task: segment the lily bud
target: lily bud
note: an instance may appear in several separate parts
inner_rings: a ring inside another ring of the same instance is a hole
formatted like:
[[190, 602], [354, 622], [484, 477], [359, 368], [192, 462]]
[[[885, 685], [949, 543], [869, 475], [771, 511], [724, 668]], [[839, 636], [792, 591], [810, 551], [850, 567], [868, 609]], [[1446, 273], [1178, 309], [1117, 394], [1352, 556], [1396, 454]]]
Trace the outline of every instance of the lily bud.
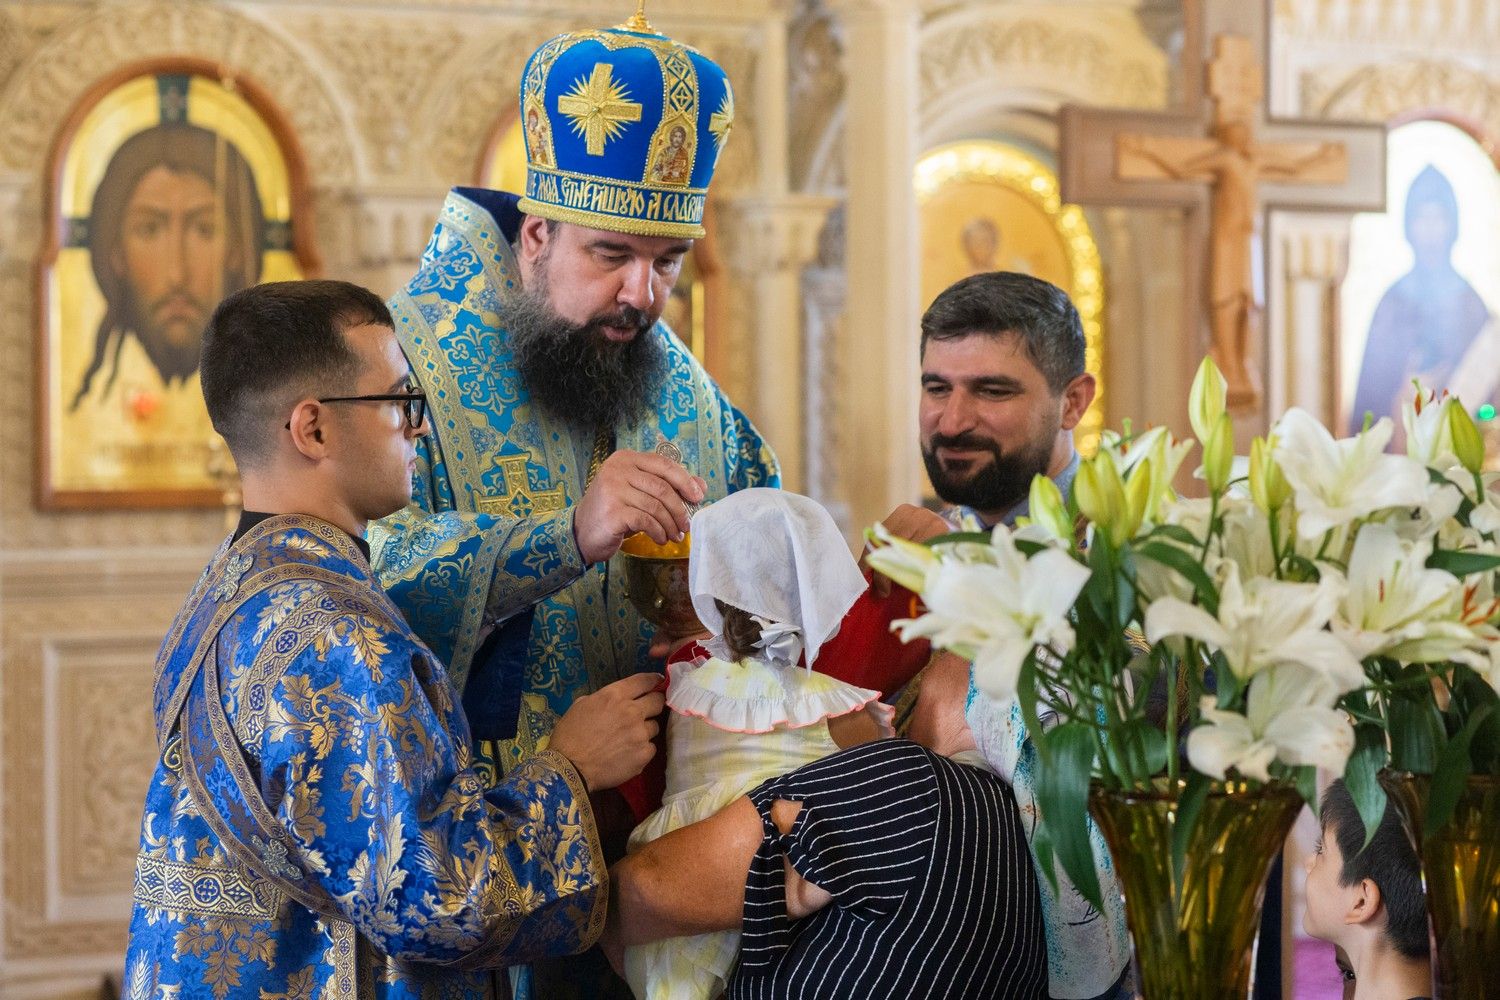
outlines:
[[1126, 516], [1118, 542], [1123, 543], [1137, 534], [1152, 503], [1155, 485], [1153, 472], [1154, 468], [1152, 458], [1148, 456], [1140, 461], [1133, 471], [1126, 488]]
[[1029, 493], [1028, 514], [1032, 522], [1039, 525], [1050, 534], [1067, 543], [1071, 543], [1073, 538], [1073, 527], [1060, 491], [1054, 481], [1045, 475], [1037, 475], [1033, 479]]
[[1222, 493], [1227, 487], [1230, 478], [1234, 454], [1233, 433], [1232, 422], [1227, 413], [1220, 412], [1204, 445], [1204, 454], [1203, 465], [1204, 477], [1211, 491], [1216, 494]]
[[1189, 401], [1189, 417], [1195, 436], [1205, 446], [1226, 406], [1227, 382], [1212, 358], [1205, 356], [1200, 365], [1192, 384]]
[[1127, 536], [1123, 534], [1127, 505], [1123, 482], [1113, 457], [1107, 452], [1102, 450], [1081, 464], [1073, 488], [1080, 510], [1099, 530], [1104, 532], [1113, 544], [1120, 545]]
[[1455, 400], [1448, 408], [1447, 421], [1455, 455], [1466, 470], [1476, 475], [1481, 471], [1485, 456], [1485, 448], [1483, 438], [1472, 418], [1464, 407]]
[[1290, 488], [1274, 458], [1274, 439], [1270, 440], [1263, 437], [1257, 437], [1252, 441], [1249, 466], [1249, 487], [1252, 500], [1261, 511], [1269, 513], [1280, 508], [1290, 496]]

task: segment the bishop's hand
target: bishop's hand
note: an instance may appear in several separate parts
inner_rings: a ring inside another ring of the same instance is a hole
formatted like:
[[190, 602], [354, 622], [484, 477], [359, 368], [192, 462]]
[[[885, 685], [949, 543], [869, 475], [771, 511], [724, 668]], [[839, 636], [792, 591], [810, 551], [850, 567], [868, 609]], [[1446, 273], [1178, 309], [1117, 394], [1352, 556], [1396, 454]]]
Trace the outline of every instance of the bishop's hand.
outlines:
[[706, 484], [681, 466], [658, 454], [622, 450], [614, 453], [600, 465], [575, 514], [574, 535], [584, 562], [591, 564], [609, 559], [627, 536], [641, 531], [658, 544], [679, 540], [689, 530], [688, 504], [697, 504], [706, 497]]

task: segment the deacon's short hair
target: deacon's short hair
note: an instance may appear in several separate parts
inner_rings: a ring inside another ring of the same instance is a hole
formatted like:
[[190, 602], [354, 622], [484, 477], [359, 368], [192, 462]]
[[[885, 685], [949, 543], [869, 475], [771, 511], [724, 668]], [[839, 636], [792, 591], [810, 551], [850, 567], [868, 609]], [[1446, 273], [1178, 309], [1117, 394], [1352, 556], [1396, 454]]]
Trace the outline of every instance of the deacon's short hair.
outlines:
[[992, 336], [1017, 335], [1030, 359], [1039, 368], [1053, 394], [1061, 393], [1072, 380], [1085, 372], [1085, 338], [1078, 312], [1064, 291], [1048, 282], [1023, 274], [1003, 271], [976, 274], [956, 282], [937, 296], [921, 319], [921, 351], [924, 356], [928, 342], [954, 340], [974, 335]]
[[1365, 845], [1366, 827], [1343, 781], [1339, 779], [1330, 784], [1322, 799], [1320, 813], [1324, 836], [1335, 836], [1342, 858], [1340, 884], [1347, 887], [1368, 878], [1379, 888], [1386, 913], [1386, 938], [1401, 955], [1414, 959], [1429, 957], [1428, 923], [1419, 862], [1393, 804], [1388, 801], [1385, 812], [1369, 844]]
[[344, 331], [357, 325], [395, 325], [385, 303], [371, 291], [349, 282], [330, 280], [266, 282], [240, 291], [223, 300], [215, 310], [204, 334], [200, 367], [202, 392], [214, 429], [223, 436], [238, 466], [250, 468], [264, 459], [291, 406], [305, 395], [336, 395], [349, 393], [360, 375], [361, 361], [344, 338]]

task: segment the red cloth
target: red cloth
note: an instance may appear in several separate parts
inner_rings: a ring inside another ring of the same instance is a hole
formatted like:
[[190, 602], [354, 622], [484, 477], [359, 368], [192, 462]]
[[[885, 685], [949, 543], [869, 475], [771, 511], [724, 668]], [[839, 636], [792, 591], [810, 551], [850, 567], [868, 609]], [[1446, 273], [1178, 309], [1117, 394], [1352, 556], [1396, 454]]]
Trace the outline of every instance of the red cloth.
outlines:
[[857, 686], [878, 691], [888, 700], [925, 666], [931, 655], [930, 643], [924, 639], [905, 644], [891, 629], [891, 624], [899, 619], [916, 617], [920, 612], [918, 596], [904, 588], [891, 583], [888, 595], [880, 598], [871, 587], [858, 599], [842, 621], [839, 631], [821, 647], [815, 668], [820, 672]]
[[[886, 597], [878, 597], [873, 588], [867, 588], [845, 616], [836, 635], [822, 645], [814, 669], [849, 684], [881, 692], [882, 698], [890, 698], [923, 668], [932, 654], [926, 639], [904, 644], [891, 630], [891, 622], [920, 614], [917, 595], [893, 583]], [[618, 788], [640, 822], [659, 808], [665, 787], [665, 743], [666, 713], [664, 709], [656, 739], [657, 752], [642, 773]], [[685, 662], [710, 655], [699, 643], [688, 643], [668, 658], [668, 663]]]

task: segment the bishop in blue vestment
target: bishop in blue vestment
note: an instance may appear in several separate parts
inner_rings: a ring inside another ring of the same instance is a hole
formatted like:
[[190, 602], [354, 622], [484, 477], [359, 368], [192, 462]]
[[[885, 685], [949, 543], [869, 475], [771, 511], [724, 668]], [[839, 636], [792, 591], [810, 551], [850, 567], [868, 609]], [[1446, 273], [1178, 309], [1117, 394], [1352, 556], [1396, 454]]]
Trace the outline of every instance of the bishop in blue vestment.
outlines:
[[[521, 85], [521, 120], [526, 123], [528, 180], [526, 196], [459, 188], [450, 193], [416, 276], [390, 303], [401, 344], [433, 410], [433, 434], [421, 442], [411, 507], [373, 526], [370, 536], [379, 577], [418, 633], [447, 664], [479, 739], [498, 738], [496, 768], [506, 773], [543, 747], [556, 718], [580, 695], [648, 667], [652, 631], [628, 601], [618, 558], [585, 563], [574, 520], [601, 461], [616, 452], [652, 452], [664, 440], [675, 445], [685, 467], [705, 481], [708, 501], [746, 487], [779, 485], [779, 470], [768, 445], [659, 317], [664, 298], [608, 292], [603, 309], [639, 325], [635, 355], [654, 357], [661, 371], [643, 407], [598, 427], [583, 417], [609, 385], [579, 391], [574, 405], [546, 406], [518, 358], [517, 317], [566, 304], [598, 273], [623, 274], [633, 263], [618, 264], [654, 241], [664, 247], [649, 280], [668, 291], [690, 240], [703, 235], [702, 217], [708, 184], [734, 118], [733, 94], [723, 70], [696, 51], [657, 33], [640, 16], [617, 28], [569, 33], [545, 42], [528, 61]], [[550, 268], [542, 281], [544, 259], [523, 267], [517, 232], [534, 220], [546, 220]], [[561, 227], [587, 232], [601, 250], [578, 268], [553, 251]], [[596, 318], [579, 326], [572, 340], [600, 339], [599, 326], [626, 320]]]

